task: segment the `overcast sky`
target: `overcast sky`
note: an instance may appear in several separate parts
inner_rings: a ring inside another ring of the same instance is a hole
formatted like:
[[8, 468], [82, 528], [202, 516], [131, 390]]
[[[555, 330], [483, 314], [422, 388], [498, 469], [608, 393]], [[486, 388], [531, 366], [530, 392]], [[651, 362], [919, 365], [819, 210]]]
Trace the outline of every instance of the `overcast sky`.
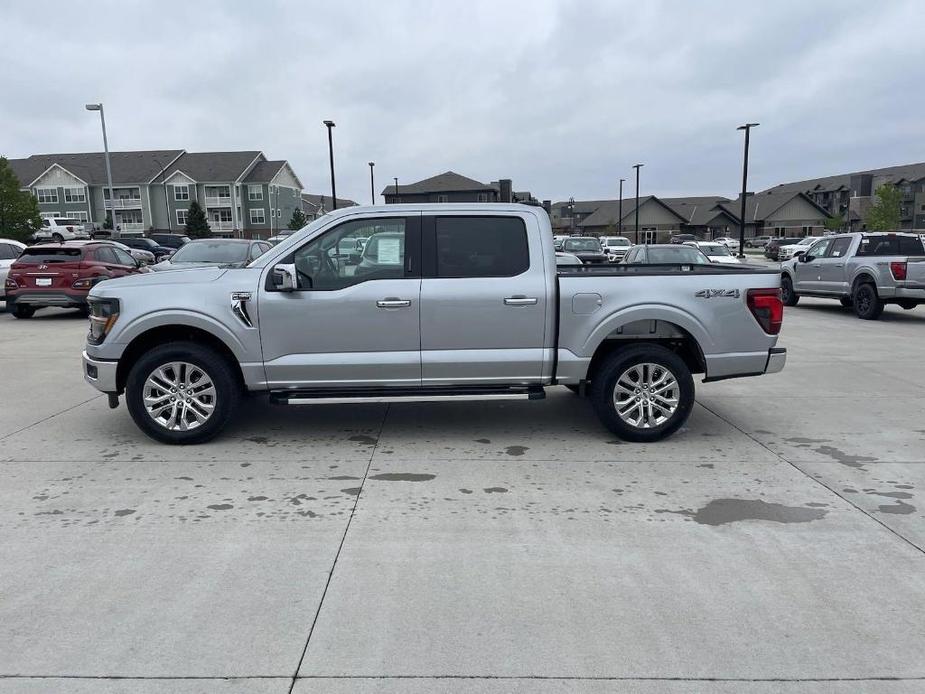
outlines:
[[663, 195], [735, 194], [741, 184], [742, 135], [734, 127], [749, 120], [762, 123], [752, 136], [749, 189], [759, 190], [784, 181], [925, 160], [925, 98], [920, 76], [925, 60], [925, 5], [922, 1], [626, 2], [475, 2], [182, 2], [4, 2], [0, 14], [4, 45], [0, 87], [0, 153], [12, 158], [50, 152], [100, 151], [99, 119], [82, 108], [87, 101], [104, 101], [111, 149], [263, 150], [270, 159], [289, 159], [308, 192], [329, 193], [325, 118], [334, 119], [338, 195], [369, 203], [368, 160], [376, 161], [376, 194], [395, 176], [408, 183], [449, 169], [485, 182], [505, 177], [542, 199], [615, 197], [618, 178], [632, 179], [632, 163], [644, 162], [641, 192]]

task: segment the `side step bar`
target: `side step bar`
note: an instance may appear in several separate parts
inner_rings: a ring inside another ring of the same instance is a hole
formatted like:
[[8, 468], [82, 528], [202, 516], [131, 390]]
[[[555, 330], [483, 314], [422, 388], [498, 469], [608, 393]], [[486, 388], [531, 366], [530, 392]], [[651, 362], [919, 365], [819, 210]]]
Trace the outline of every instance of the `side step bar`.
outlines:
[[269, 395], [271, 403], [281, 405], [302, 405], [358, 403], [429, 402], [487, 400], [537, 400], [546, 398], [545, 389], [541, 386], [473, 386], [451, 387], [436, 386], [412, 388], [404, 387], [382, 388], [347, 388], [335, 389], [329, 388], [273, 390]]

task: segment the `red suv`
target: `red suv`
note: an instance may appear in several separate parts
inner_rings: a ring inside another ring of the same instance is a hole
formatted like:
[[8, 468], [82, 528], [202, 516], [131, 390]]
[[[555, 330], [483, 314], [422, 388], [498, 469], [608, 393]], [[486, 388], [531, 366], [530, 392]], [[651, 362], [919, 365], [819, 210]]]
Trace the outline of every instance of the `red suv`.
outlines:
[[79, 308], [86, 314], [88, 310], [86, 298], [91, 287], [103, 280], [141, 272], [135, 260], [125, 251], [105, 242], [96, 243], [91, 241], [82, 243], [44, 244], [25, 248], [16, 262], [11, 266], [5, 284], [7, 307], [16, 318], [31, 318], [36, 309], [47, 307]]

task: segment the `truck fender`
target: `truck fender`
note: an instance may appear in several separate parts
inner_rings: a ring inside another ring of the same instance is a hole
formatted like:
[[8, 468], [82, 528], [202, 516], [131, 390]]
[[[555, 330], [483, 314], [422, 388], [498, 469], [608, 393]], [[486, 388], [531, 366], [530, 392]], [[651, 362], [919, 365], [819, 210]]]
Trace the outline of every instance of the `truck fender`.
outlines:
[[707, 329], [697, 317], [676, 307], [658, 304], [646, 304], [624, 308], [615, 312], [603, 320], [592, 332], [582, 347], [582, 356], [591, 357], [606, 338], [621, 327], [637, 321], [661, 321], [673, 324], [687, 332], [696, 342], [702, 354], [711, 354], [714, 350], [714, 344]]
[[197, 328], [210, 334], [225, 344], [239, 362], [249, 361], [246, 348], [235, 334], [220, 322], [205, 314], [187, 309], [172, 309], [146, 314], [138, 318], [123, 329], [118, 337], [118, 342], [127, 346], [139, 336], [153, 329], [162, 327], [179, 326]]

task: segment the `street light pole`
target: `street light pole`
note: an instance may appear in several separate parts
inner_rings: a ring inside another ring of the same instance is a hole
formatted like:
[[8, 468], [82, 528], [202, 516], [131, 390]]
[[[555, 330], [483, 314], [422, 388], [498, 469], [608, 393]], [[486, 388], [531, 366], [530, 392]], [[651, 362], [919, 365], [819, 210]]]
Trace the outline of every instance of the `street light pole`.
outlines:
[[623, 206], [623, 184], [626, 180], [621, 178], [619, 181], [619, 198], [618, 221], [618, 232], [622, 237], [623, 231], [623, 221], [622, 223], [623, 216], [622, 212]]
[[745, 242], [746, 206], [747, 181], [750, 129], [759, 125], [758, 123], [748, 123], [738, 127], [737, 130], [745, 130], [743, 172], [740, 212], [739, 254], [739, 259], [745, 258], [744, 247]]
[[396, 202], [399, 191], [398, 177], [393, 177], [394, 183], [394, 189], [395, 187], [394, 193], [396, 197]]
[[639, 245], [639, 192], [640, 168], [645, 165], [641, 163], [638, 163], [632, 166], [636, 172], [635, 206], [635, 243]]
[[[153, 158], [153, 160], [161, 169], [159, 176], [163, 185], [165, 200], [165, 211], [167, 218], [168, 232], [172, 232], [172, 225], [170, 217], [170, 213], [169, 202], [167, 192], [166, 178], [165, 177], [166, 169], [157, 158]], [[152, 223], [153, 221], [153, 209], [152, 211]]]
[[374, 179], [374, 167], [375, 163], [371, 161], [368, 164], [370, 168], [370, 181], [371, 205], [375, 205]]
[[110, 202], [110, 212], [112, 223], [111, 235], [117, 238], [115, 231], [116, 226], [115, 221], [115, 202], [112, 179], [110, 158], [106, 130], [103, 103], [87, 104], [84, 107], [89, 111], [99, 111], [100, 115], [104, 148], [105, 161]]
[[329, 146], [330, 175], [331, 177], [332, 203], [332, 210], [337, 210], [337, 203], [335, 181], [332, 129], [335, 127], [335, 123], [331, 120], [326, 120], [322, 123], [327, 127]]

